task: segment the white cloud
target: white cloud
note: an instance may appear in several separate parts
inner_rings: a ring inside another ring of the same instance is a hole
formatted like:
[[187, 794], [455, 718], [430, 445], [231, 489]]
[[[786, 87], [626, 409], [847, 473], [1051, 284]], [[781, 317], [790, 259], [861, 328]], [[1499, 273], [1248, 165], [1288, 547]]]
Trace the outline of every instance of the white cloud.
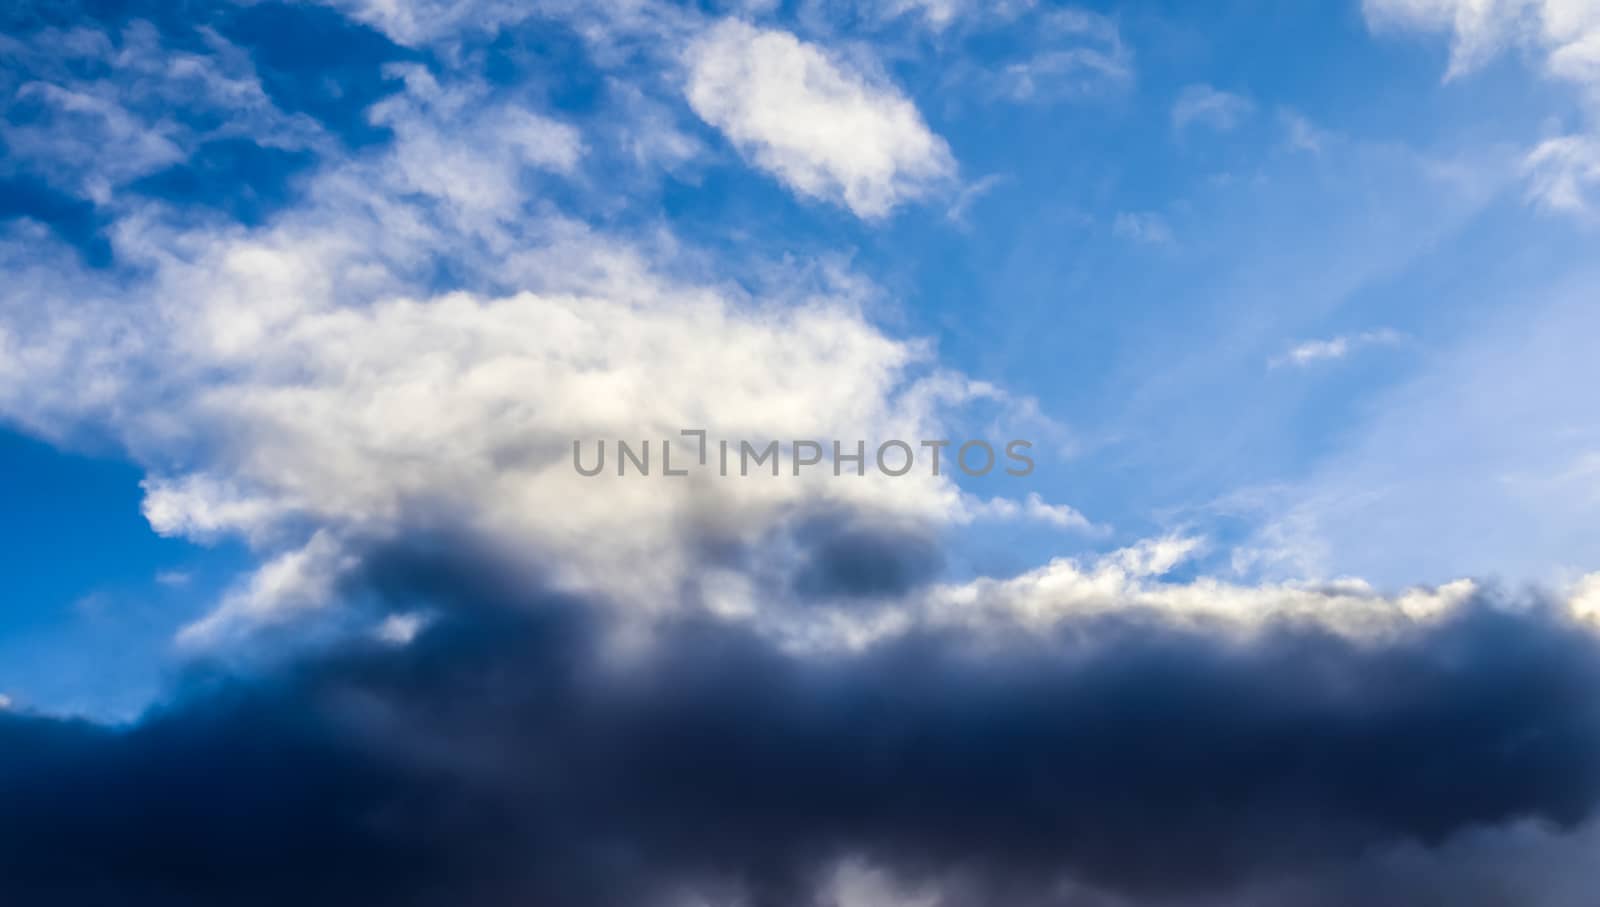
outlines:
[[408, 612], [388, 615], [380, 623], [374, 632], [377, 640], [391, 645], [400, 646], [409, 645], [427, 624], [427, 616], [420, 613]]
[[[513, 105], [484, 105], [482, 85], [442, 87], [420, 64], [392, 65], [387, 72], [405, 79], [407, 91], [376, 104], [369, 113], [369, 120], [392, 129], [398, 136], [386, 175], [400, 192], [419, 192], [444, 202], [459, 212], [506, 217], [514, 213], [523, 195], [516, 184], [525, 168], [536, 168], [563, 174], [573, 173], [585, 148], [576, 128]], [[476, 145], [465, 148], [454, 135], [473, 134]]]
[[952, 622], [979, 628], [1016, 622], [1044, 629], [1064, 621], [1097, 615], [1150, 612], [1173, 624], [1214, 625], [1252, 634], [1282, 622], [1316, 624], [1356, 639], [1374, 639], [1403, 630], [1407, 626], [1444, 617], [1470, 600], [1478, 590], [1471, 581], [1459, 581], [1434, 588], [1417, 588], [1398, 595], [1383, 595], [1361, 580], [1347, 579], [1332, 582], [1239, 585], [1204, 576], [1180, 583], [1160, 580], [1194, 549], [1193, 539], [1155, 540], [1090, 561], [1060, 559], [1011, 579], [979, 579], [963, 585], [942, 587], [931, 595], [925, 622]]
[[892, 18], [908, 15], [918, 17], [934, 30], [941, 30], [949, 26], [963, 16], [972, 13], [972, 4], [966, 0], [886, 0], [882, 4], [881, 14], [886, 18]]
[[1595, 84], [1600, 72], [1600, 8], [1588, 0], [1364, 0], [1364, 11], [1373, 26], [1449, 31], [1453, 36], [1452, 57], [1448, 76], [1454, 78], [1476, 69], [1509, 46], [1522, 44], [1546, 55], [1546, 68], [1552, 75]]
[[[849, 23], [854, 29], [864, 29], [893, 40], [892, 35], [906, 36], [908, 25], [923, 28], [943, 39], [951, 33], [979, 31], [1010, 23], [1034, 10], [1039, 5], [1037, 0], [799, 0], [797, 15], [806, 25], [817, 31], [836, 31], [836, 23]], [[746, 0], [721, 6], [741, 9], [747, 15], [772, 13], [780, 5], [778, 0]]]
[[1094, 97], [1125, 87], [1134, 80], [1133, 57], [1114, 20], [1084, 9], [1066, 8], [1044, 14], [1020, 24], [1028, 50], [1020, 58], [1004, 64], [990, 74], [989, 78], [1000, 95], [1015, 102], [1049, 102], [1072, 97]]
[[1524, 162], [1524, 171], [1529, 181], [1529, 194], [1536, 204], [1551, 210], [1574, 214], [1586, 214], [1592, 212], [1591, 193], [1600, 189], [1600, 136], [1568, 135], [1547, 140], [1530, 152]]
[[946, 212], [946, 217], [950, 222], [964, 227], [968, 226], [967, 215], [974, 205], [984, 197], [1010, 178], [1004, 174], [990, 174], [962, 187]]
[[[120, 186], [185, 160], [201, 143], [216, 139], [247, 136], [265, 146], [290, 149], [321, 147], [325, 141], [321, 128], [307, 116], [283, 114], [266, 95], [247, 54], [207, 28], [196, 30], [210, 53], [193, 53], [166, 46], [152, 24], [136, 19], [115, 36], [85, 27], [68, 32], [46, 28], [24, 40], [0, 36], [0, 49], [28, 74], [15, 86], [0, 85], [0, 114], [23, 112], [23, 116], [0, 116], [0, 138], [8, 148], [0, 172], [22, 164], [62, 189], [107, 205]], [[177, 114], [204, 113], [216, 123], [204, 129], [186, 124]], [[106, 74], [93, 79], [76, 74], [84, 62]]]
[[620, 110], [618, 143], [637, 166], [679, 173], [686, 165], [702, 154], [704, 146], [700, 139], [679, 126], [676, 116], [661, 101], [651, 98], [636, 86], [614, 78], [607, 85], [608, 94], [617, 99]]
[[1293, 346], [1280, 356], [1270, 360], [1269, 365], [1274, 367], [1287, 366], [1306, 367], [1319, 362], [1342, 359], [1358, 349], [1375, 346], [1390, 346], [1400, 343], [1403, 339], [1402, 335], [1391, 329], [1379, 329], [1350, 335], [1341, 335], [1326, 339], [1304, 341]]
[[1030, 493], [1021, 502], [1008, 498], [992, 498], [986, 501], [971, 501], [966, 504], [966, 510], [972, 518], [1012, 520], [1025, 519], [1046, 524], [1060, 529], [1087, 532], [1097, 532], [1102, 530], [1081, 513], [1068, 505], [1051, 505], [1036, 493]]
[[471, 31], [491, 34], [500, 28], [539, 15], [543, 5], [522, 0], [322, 0], [352, 18], [379, 30], [400, 45], [420, 46]]
[[13, 706], [13, 702], [11, 698], [4, 694], [0, 694], [0, 711], [5, 711], [10, 710]]
[[1182, 92], [1172, 108], [1171, 117], [1174, 128], [1181, 131], [1195, 124], [1204, 125], [1221, 132], [1230, 131], [1253, 112], [1254, 104], [1247, 97], [1219, 90], [1205, 83], [1187, 86]]
[[[803, 620], [775, 624], [774, 631], [796, 648], [859, 650], [930, 628], [960, 629], [979, 645], [990, 633], [1007, 634], [1020, 628], [1046, 634], [1070, 622], [1099, 617], [1148, 618], [1169, 627], [1191, 627], [1245, 639], [1293, 625], [1321, 628], [1358, 644], [1380, 644], [1448, 619], [1482, 597], [1479, 583], [1464, 579], [1385, 593], [1362, 579], [1346, 577], [1323, 581], [1235, 583], [1204, 574], [1178, 582], [1166, 577], [1204, 547], [1193, 537], [1173, 536], [1151, 539], [1093, 558], [1061, 558], [1010, 578], [981, 577], [967, 582], [940, 584], [907, 598], [868, 608], [854, 602], [848, 607], [819, 606]], [[1576, 581], [1553, 603], [1562, 614], [1600, 630], [1595, 605], [1600, 573]]]
[[885, 80], [859, 71], [822, 50], [783, 31], [760, 29], [737, 20], [725, 20], [709, 28], [686, 52], [688, 102], [700, 117], [723, 132], [752, 164], [770, 173], [801, 196], [841, 203], [862, 218], [882, 218], [900, 204], [924, 196], [954, 178], [957, 168], [944, 140], [931, 132], [910, 100]]
[[[571, 464], [572, 440], [676, 438], [684, 427], [745, 439], [942, 438], [941, 414], [969, 399], [1004, 403], [996, 390], [938, 370], [923, 343], [889, 337], [862, 316], [860, 283], [825, 269], [760, 271], [741, 288], [668, 237], [629, 238], [596, 233], [542, 207], [537, 181], [570, 172], [583, 144], [572, 128], [461, 86], [443, 90], [419, 70], [406, 70], [405, 90], [373, 110], [396, 133], [393, 145], [316, 171], [299, 201], [262, 226], [217, 229], [151, 203], [128, 209], [110, 228], [119, 268], [90, 271], [34, 224], [15, 224], [0, 234], [0, 415], [37, 435], [63, 440], [86, 428], [115, 438], [146, 470], [144, 511], [157, 531], [199, 539], [241, 538], [256, 551], [263, 565], [226, 594], [217, 611], [184, 632], [185, 642], [208, 644], [328, 606], [366, 548], [414, 532], [465, 533], [551, 571], [550, 582], [625, 607], [660, 609], [696, 604], [704, 545], [754, 545], [815, 510], [841, 511], [926, 532], [974, 518], [952, 480], [928, 475], [836, 481], [826, 476], [709, 480], [585, 478]], [[1070, 522], [1072, 512], [1039, 503], [1035, 518]], [[450, 270], [454, 293], [434, 289], [441, 266]]]
[[1320, 128], [1304, 115], [1294, 110], [1285, 109], [1280, 111], [1280, 119], [1286, 134], [1286, 140], [1290, 149], [1316, 154], [1321, 154], [1330, 137], [1329, 133]]
[[323, 608], [333, 600], [339, 580], [358, 565], [356, 559], [344, 552], [333, 534], [319, 530], [305, 546], [276, 557], [259, 568], [242, 584], [227, 595], [215, 611], [180, 631], [178, 641], [186, 645], [210, 644], [240, 630], [286, 621], [301, 612]]
[[[1367, 17], [1375, 26], [1447, 31], [1454, 36], [1448, 79], [1467, 75], [1510, 46], [1517, 46], [1541, 57], [1546, 76], [1575, 85], [1588, 96], [1590, 118], [1600, 116], [1600, 5], [1587, 0], [1364, 0]], [[1575, 133], [1544, 141], [1528, 154], [1523, 165], [1530, 179], [1530, 196], [1539, 206], [1566, 213], [1589, 214], [1595, 209], [1590, 193], [1600, 182], [1600, 137], [1592, 128], [1586, 133]]]

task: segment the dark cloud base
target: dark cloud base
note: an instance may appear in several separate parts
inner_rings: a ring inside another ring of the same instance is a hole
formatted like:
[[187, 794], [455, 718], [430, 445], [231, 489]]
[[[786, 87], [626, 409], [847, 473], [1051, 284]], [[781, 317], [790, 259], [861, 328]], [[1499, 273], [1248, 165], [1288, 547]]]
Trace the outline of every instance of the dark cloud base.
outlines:
[[[658, 629], [649, 647], [622, 645], [593, 607], [520, 593], [477, 567], [398, 555], [375, 572], [370, 587], [393, 604], [427, 602], [447, 615], [408, 647], [329, 650], [252, 678], [197, 673], [170, 704], [129, 728], [0, 714], [0, 902], [9, 905], [647, 905], [672, 903], [687, 890], [753, 907], [825, 904], [817, 879], [838, 858], [859, 856], [907, 881], [940, 880], [951, 904], [1183, 904], [1288, 878], [1340, 880], [1368, 855], [1400, 845], [1432, 849], [1484, 828], [1533, 819], [1559, 829], [1582, 823], [1600, 797], [1600, 654], [1593, 636], [1533, 606], [1514, 613], [1483, 603], [1440, 625], [1378, 646], [1361, 646], [1313, 629], [1282, 627], [1246, 644], [1212, 631], [1172, 629], [1150, 616], [1070, 624], [1051, 638], [968, 639], [925, 633], [857, 655], [791, 656], [744, 628], [687, 620]], [[1467, 874], [1435, 869], [1426, 879], [1363, 889], [1363, 904], [1534, 904], [1466, 889]], [[1086, 886], [1115, 901], [1071, 895]]]

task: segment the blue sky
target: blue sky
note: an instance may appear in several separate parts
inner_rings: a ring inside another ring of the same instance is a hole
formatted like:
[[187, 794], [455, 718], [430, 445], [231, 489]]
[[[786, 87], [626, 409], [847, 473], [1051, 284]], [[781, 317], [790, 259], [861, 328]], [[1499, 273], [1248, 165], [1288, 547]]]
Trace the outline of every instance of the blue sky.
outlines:
[[[1092, 558], [1155, 538], [1198, 540], [1184, 570], [1244, 585], [1357, 577], [1390, 592], [1463, 578], [1562, 585], [1596, 567], [1595, 315], [1593, 76], [1581, 4], [1509, 3], [1475, 19], [1464, 3], [1370, 2], [967, 6], [963, 3], [595, 8], [335, 3], [22, 5], [6, 13], [4, 163], [0, 183], [8, 271], [5, 436], [0, 455], [8, 600], [0, 621], [0, 691], [39, 707], [130, 714], [186, 659], [170, 638], [318, 532], [359, 536], [379, 531], [372, 513], [306, 513], [235, 450], [290, 416], [218, 417], [203, 391], [273, 333], [207, 338], [210, 360], [133, 335], [148, 306], [174, 331], [204, 302], [229, 244], [259, 243], [291, 258], [326, 234], [361, 241], [341, 220], [389, 203], [451, 224], [377, 256], [395, 273], [363, 289], [305, 288], [350, 261], [314, 261], [273, 291], [347, 293], [368, 301], [465, 291], [485, 298], [588, 280], [559, 274], [565, 241], [596, 255], [636, 254], [669, 279], [767, 299], [846, 298], [865, 332], [920, 347], [921, 367], [997, 389], [940, 410], [938, 421], [974, 436], [996, 428], [1039, 439], [1043, 465], [1025, 486], [966, 481], [969, 496], [1038, 497], [1082, 521], [954, 518], [945, 532], [949, 575], [1013, 577], [1058, 557]], [[808, 97], [781, 73], [743, 100], [706, 60], [767, 39], [855, 95]], [[371, 180], [372, 167], [408, 174], [369, 197], [335, 197], [340, 182]], [[163, 523], [159, 488], [196, 480]], [[1572, 142], [1558, 172], [1537, 149]], [[387, 435], [328, 439], [330, 444], [390, 444]], [[131, 322], [95, 335], [108, 311]], [[834, 362], [807, 380], [839, 381]], [[689, 340], [668, 361], [702, 355]]]
[[[941, 907], [976, 903], [1076, 907], [1592, 907], [1600, 819], [1600, 230], [1600, 4], [1593, 0], [1219, 0], [1213, 3], [932, 0], [13, 0], [0, 11], [0, 903], [25, 905], [322, 904], [615, 907]], [[693, 461], [692, 433], [739, 449], [774, 444], [773, 472], [725, 473]], [[1032, 470], [966, 475], [955, 451], [1030, 443]], [[804, 446], [884, 452], [910, 451], [907, 470], [807, 463]], [[649, 450], [650, 475], [620, 472], [622, 442]], [[612, 455], [596, 476], [573, 460], [590, 449]]]

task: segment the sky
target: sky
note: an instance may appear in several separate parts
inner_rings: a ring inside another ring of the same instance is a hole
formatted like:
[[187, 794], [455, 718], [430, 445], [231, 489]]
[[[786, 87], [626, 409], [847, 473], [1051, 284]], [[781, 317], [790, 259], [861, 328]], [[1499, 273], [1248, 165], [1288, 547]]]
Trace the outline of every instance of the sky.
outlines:
[[[1591, 0], [1378, 0], [1068, 3], [958, 0], [596, 0], [21, 0], [0, 15], [0, 901], [49, 904], [452, 903], [795, 905], [1588, 904], [1600, 762], [1600, 435], [1600, 5]], [[620, 441], [694, 458], [690, 431], [732, 444], [779, 442], [778, 474], [615, 475]], [[796, 465], [800, 440], [867, 450], [865, 474]], [[991, 444], [1000, 465], [982, 477], [951, 466], [966, 440]], [[872, 453], [899, 439], [916, 455], [906, 475], [887, 475]], [[603, 443], [610, 468], [586, 477], [572, 457]], [[1010, 441], [1025, 441], [1032, 469], [1008, 475]], [[951, 441], [937, 474], [922, 440]]]

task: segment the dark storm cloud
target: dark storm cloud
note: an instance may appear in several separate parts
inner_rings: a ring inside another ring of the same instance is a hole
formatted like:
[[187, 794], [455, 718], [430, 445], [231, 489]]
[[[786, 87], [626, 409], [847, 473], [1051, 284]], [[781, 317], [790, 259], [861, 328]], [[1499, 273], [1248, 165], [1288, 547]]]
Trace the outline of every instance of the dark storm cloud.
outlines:
[[[530, 595], [480, 567], [402, 554], [382, 560], [370, 587], [395, 604], [427, 603], [446, 616], [408, 648], [356, 648], [306, 659], [256, 681], [197, 675], [173, 704], [126, 730], [16, 715], [0, 717], [0, 904], [652, 905], [687, 887], [775, 907], [816, 903], [816, 873], [840, 856], [861, 855], [907, 879], [959, 876], [960, 903], [1060, 903], [1063, 878], [1145, 903], [1169, 896], [1220, 896], [1284, 874], [1338, 879], [1339, 868], [1392, 843], [1434, 848], [1472, 830], [1527, 818], [1564, 826], [1584, 820], [1600, 796], [1600, 652], [1589, 634], [1534, 610], [1516, 616], [1485, 606], [1395, 642], [1368, 648], [1310, 629], [1282, 628], [1248, 644], [1143, 618], [1075, 623], [1056, 636], [982, 643], [925, 633], [854, 655], [795, 657], [739, 627], [687, 620], [660, 629], [648, 648], [618, 647], [591, 607]], [[1458, 903], [1445, 884], [1411, 883], [1403, 901], [1368, 892], [1363, 903]]]
[[859, 522], [848, 514], [811, 518], [794, 531], [794, 541], [800, 553], [792, 584], [795, 592], [803, 598], [819, 599], [882, 596], [901, 596], [933, 580], [944, 566], [943, 553], [934, 537], [901, 527], [882, 526]]

